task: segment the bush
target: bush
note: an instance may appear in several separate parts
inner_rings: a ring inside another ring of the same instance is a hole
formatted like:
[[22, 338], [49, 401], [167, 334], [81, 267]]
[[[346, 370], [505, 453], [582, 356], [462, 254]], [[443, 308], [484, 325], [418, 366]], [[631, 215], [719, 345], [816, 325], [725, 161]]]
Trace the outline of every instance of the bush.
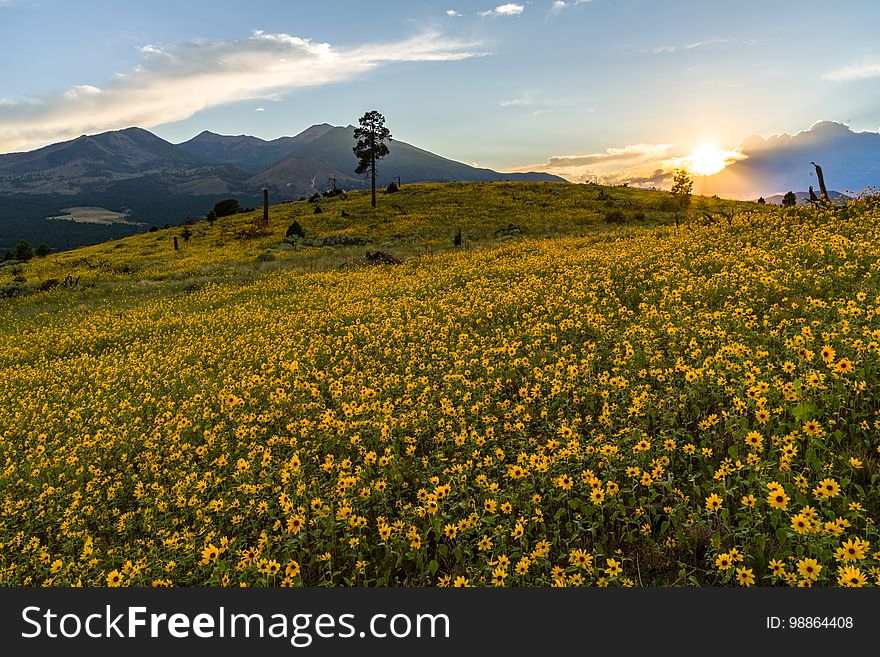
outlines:
[[38, 287], [40, 291], [46, 291], [56, 287], [62, 283], [59, 279], [51, 278], [41, 282]]
[[314, 214], [318, 214], [323, 212], [323, 211], [320, 205], [316, 205], [314, 208]]
[[604, 214], [604, 219], [606, 223], [613, 224], [622, 224], [626, 223], [626, 215], [621, 209], [616, 208], [606, 211]]
[[27, 289], [25, 284], [18, 282], [9, 282], [0, 284], [0, 298], [9, 298], [26, 293]]
[[673, 212], [678, 211], [680, 207], [679, 203], [675, 197], [671, 195], [664, 194], [663, 198], [660, 204], [660, 210], [664, 212]]
[[308, 200], [309, 203], [315, 203], [319, 201], [321, 197], [321, 195], [317, 193], [314, 193]]
[[229, 198], [216, 203], [213, 209], [213, 212], [216, 218], [233, 215], [242, 212], [239, 202], [235, 199]]
[[389, 194], [398, 192], [399, 188], [397, 184], [393, 181], [386, 187], [386, 193], [390, 193]]
[[41, 243], [34, 253], [38, 257], [45, 257], [51, 253], [50, 247], [44, 243]]
[[14, 253], [14, 259], [23, 262], [31, 260], [34, 256], [34, 252], [29, 242], [25, 240], [20, 241]]
[[304, 238], [306, 233], [298, 221], [294, 220], [290, 225], [287, 230], [285, 235], [287, 238], [291, 238], [295, 237]]

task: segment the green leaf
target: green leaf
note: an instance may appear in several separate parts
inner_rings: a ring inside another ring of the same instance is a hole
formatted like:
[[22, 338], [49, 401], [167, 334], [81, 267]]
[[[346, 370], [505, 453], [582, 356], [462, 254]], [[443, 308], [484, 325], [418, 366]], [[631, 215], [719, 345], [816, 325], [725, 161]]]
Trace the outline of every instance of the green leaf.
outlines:
[[821, 471], [821, 462], [818, 457], [814, 449], [812, 447], [807, 449], [805, 456], [807, 462], [810, 467], [817, 471]]
[[788, 536], [786, 529], [781, 527], [776, 530], [775, 534], [780, 545], [781, 546], [786, 545]]
[[428, 569], [431, 574], [431, 575], [435, 575], [438, 570], [439, 566], [438, 562], [436, 560], [432, 560], [428, 565]]
[[755, 550], [758, 556], [763, 556], [766, 548], [766, 538], [762, 535], [757, 535], [755, 542]]

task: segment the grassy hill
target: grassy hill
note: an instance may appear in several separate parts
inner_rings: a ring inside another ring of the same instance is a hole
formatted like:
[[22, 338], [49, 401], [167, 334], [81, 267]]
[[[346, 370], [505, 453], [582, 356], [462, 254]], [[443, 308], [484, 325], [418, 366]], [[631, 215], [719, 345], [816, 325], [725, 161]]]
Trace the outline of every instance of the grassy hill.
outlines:
[[[844, 208], [788, 210], [699, 198], [679, 228], [667, 193], [582, 185], [489, 183], [408, 186], [370, 211], [368, 193], [328, 201], [274, 205], [267, 232], [254, 231], [252, 214], [193, 225], [187, 242], [177, 227], [0, 269], [0, 284], [18, 296], [0, 301], [0, 490], [0, 584], [239, 585], [683, 585], [876, 583], [880, 566], [877, 549], [880, 310], [880, 209], [875, 200], [853, 201]], [[368, 266], [363, 253], [379, 249], [404, 260], [398, 265]], [[306, 230], [306, 239], [281, 241], [293, 219]], [[464, 246], [451, 246], [460, 226]]]

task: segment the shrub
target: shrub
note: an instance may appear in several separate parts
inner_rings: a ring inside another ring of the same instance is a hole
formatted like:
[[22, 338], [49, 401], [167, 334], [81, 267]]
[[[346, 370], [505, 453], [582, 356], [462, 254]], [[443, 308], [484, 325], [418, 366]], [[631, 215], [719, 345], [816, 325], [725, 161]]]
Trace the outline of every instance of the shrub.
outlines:
[[28, 261], [34, 257], [34, 252], [29, 242], [25, 240], [21, 240], [15, 250], [14, 255], [14, 259], [23, 262]]
[[664, 194], [663, 198], [660, 204], [660, 210], [664, 212], [674, 212], [679, 210], [679, 204], [676, 198], [670, 194]]
[[226, 199], [219, 202], [214, 206], [213, 211], [216, 218], [233, 215], [242, 212], [239, 202], [235, 199], [229, 198], [231, 199]]
[[287, 230], [285, 235], [287, 238], [291, 238], [295, 237], [304, 238], [306, 233], [298, 221], [294, 220], [290, 225]]
[[611, 224], [622, 224], [626, 223], [626, 216], [624, 212], [618, 208], [613, 209], [609, 210], [604, 213], [604, 222]]
[[399, 188], [397, 184], [393, 181], [386, 187], [386, 193], [390, 193], [389, 194], [398, 192]]
[[61, 282], [59, 279], [51, 278], [41, 282], [38, 287], [40, 291], [46, 291], [58, 286]]

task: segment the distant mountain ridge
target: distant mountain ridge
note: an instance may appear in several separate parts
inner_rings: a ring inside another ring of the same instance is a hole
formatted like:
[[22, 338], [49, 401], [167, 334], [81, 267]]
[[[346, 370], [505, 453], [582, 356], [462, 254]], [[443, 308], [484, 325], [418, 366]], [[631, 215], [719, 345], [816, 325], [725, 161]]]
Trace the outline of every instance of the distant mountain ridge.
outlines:
[[[249, 136], [226, 136], [206, 131], [178, 146], [189, 153], [217, 164], [231, 164], [256, 175], [249, 180], [259, 182], [284, 195], [292, 188], [302, 191], [316, 191], [329, 182], [321, 177], [336, 177], [336, 185], [349, 189], [367, 188], [367, 180], [355, 173], [357, 163], [351, 150], [355, 142], [353, 126], [337, 127], [325, 123], [314, 125], [293, 137], [284, 137], [269, 141]], [[399, 177], [402, 183], [415, 182], [489, 181], [515, 180], [564, 182], [563, 178], [547, 173], [501, 173], [490, 169], [478, 168], [440, 156], [393, 138], [389, 145], [390, 153], [379, 164], [378, 184], [384, 186]], [[278, 177], [283, 172], [299, 172], [303, 177], [291, 179]], [[308, 174], [308, 163], [315, 165], [313, 175]]]
[[314, 125], [292, 137], [282, 137], [269, 141], [246, 135], [227, 136], [205, 131], [187, 141], [180, 143], [178, 147], [191, 154], [212, 162], [232, 164], [250, 173], [255, 174], [268, 169], [292, 154], [297, 145], [304, 145], [319, 138], [334, 128], [326, 123]]
[[[853, 198], [836, 190], [829, 190], [828, 195], [833, 203], [842, 204]], [[810, 196], [808, 191], [795, 192], [798, 205], [804, 205], [809, 203]], [[766, 203], [774, 205], [781, 205], [785, 194], [776, 194], [765, 199]], [[818, 190], [813, 191], [819, 196]]]
[[[259, 202], [261, 188], [268, 187], [272, 201], [289, 200], [329, 189], [333, 184], [345, 190], [366, 189], [369, 181], [353, 172], [357, 163], [352, 151], [354, 143], [353, 126], [337, 127], [324, 123], [312, 126], [295, 135], [266, 141], [249, 135], [227, 136], [206, 131], [180, 144], [173, 144], [144, 129], [135, 127], [80, 137], [27, 152], [0, 155], [0, 250], [13, 248], [20, 239], [46, 243], [55, 248], [70, 248], [132, 233], [132, 226], [90, 226], [47, 220], [66, 207], [91, 206], [127, 213], [131, 221], [151, 225], [176, 224], [190, 217], [203, 215], [220, 199], [232, 197], [251, 207]], [[398, 177], [405, 183], [435, 181], [493, 181], [512, 180], [565, 182], [562, 178], [546, 173], [503, 173], [470, 166], [393, 139], [388, 156], [380, 162], [378, 183], [383, 187]]]

